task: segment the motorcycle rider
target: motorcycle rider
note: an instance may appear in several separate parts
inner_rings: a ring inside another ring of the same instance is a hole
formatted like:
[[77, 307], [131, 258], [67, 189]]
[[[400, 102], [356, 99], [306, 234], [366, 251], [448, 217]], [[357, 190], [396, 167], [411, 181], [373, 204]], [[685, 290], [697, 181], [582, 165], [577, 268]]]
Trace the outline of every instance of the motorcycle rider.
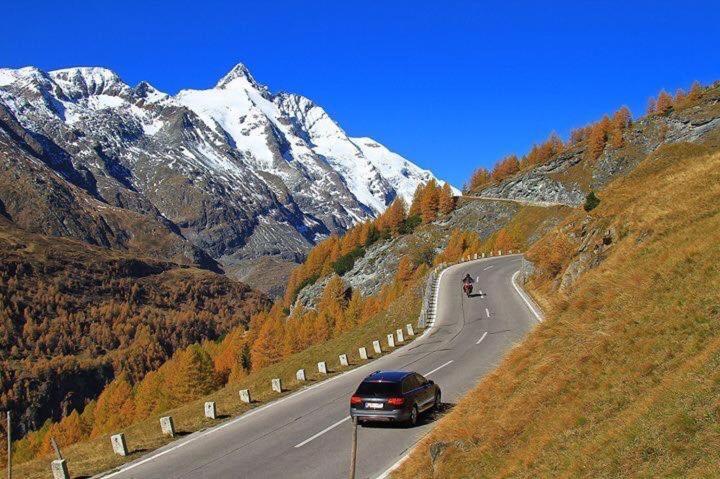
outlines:
[[469, 273], [463, 278], [462, 282], [463, 284], [463, 291], [469, 298], [471, 294], [473, 289], [472, 283], [474, 282], [472, 278]]

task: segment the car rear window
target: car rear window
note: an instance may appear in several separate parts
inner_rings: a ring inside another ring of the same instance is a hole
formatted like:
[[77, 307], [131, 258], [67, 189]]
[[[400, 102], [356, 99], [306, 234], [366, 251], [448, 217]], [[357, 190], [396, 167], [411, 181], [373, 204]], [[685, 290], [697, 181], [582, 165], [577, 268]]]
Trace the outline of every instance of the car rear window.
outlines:
[[380, 382], [368, 381], [366, 382], [362, 382], [359, 386], [356, 394], [363, 396], [374, 396], [379, 397], [394, 396], [400, 395], [401, 388], [399, 383], [389, 382]]

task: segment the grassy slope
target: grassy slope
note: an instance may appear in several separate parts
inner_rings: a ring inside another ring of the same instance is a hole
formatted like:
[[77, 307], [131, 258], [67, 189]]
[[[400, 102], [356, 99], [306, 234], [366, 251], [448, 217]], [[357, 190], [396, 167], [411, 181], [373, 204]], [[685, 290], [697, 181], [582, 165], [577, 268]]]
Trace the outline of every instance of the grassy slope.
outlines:
[[[720, 454], [720, 250], [720, 154], [704, 154], [699, 147], [680, 146], [664, 149], [645, 161], [632, 174], [614, 183], [602, 194], [603, 202], [590, 216], [590, 226], [615, 228], [620, 237], [602, 255], [601, 264], [585, 273], [565, 295], [555, 293], [554, 281], [537, 281], [534, 292], [552, 305], [546, 321], [504, 359], [500, 367], [469, 393], [423, 442], [393, 477], [719, 477]], [[562, 231], [578, 233], [586, 216], [580, 211], [566, 222]], [[428, 449], [433, 443], [436, 458], [433, 462]]]
[[[415, 325], [420, 311], [421, 294], [420, 286], [408, 291], [394, 302], [387, 311], [374, 316], [364, 326], [298, 353], [278, 363], [251, 374], [238, 384], [230, 385], [206, 397], [161, 415], [172, 415], [177, 430], [183, 433], [192, 432], [218, 424], [230, 416], [236, 416], [251, 408], [240, 401], [238, 391], [242, 389], [250, 389], [255, 407], [280, 396], [270, 389], [271, 378], [280, 377], [286, 394], [303, 386], [295, 381], [295, 372], [304, 367], [310, 384], [322, 379], [317, 371], [317, 361], [326, 361], [329, 369], [333, 374], [348, 369], [339, 365], [338, 354], [347, 353], [351, 368], [361, 363], [358, 353], [358, 347], [365, 346], [371, 358], [375, 356], [372, 349], [372, 340], [379, 339], [386, 349], [385, 336], [408, 323]], [[125, 433], [131, 455], [125, 458], [113, 455], [108, 434], [91, 440], [73, 445], [62, 451], [68, 462], [70, 472], [73, 477], [94, 474], [122, 464], [170, 441], [160, 435], [159, 415], [128, 427], [121, 431]], [[17, 465], [14, 469], [15, 476], [31, 479], [48, 477], [49, 465], [52, 458], [48, 457]], [[221, 420], [206, 419], [203, 415], [203, 403], [209, 400], [216, 401]]]

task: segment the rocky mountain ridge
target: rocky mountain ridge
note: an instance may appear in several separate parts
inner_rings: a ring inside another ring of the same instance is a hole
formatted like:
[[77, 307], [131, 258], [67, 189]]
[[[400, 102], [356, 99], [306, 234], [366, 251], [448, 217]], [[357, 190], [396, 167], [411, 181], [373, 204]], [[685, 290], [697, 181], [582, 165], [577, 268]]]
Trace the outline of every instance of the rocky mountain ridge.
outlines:
[[537, 202], [561, 203], [570, 206], [581, 205], [589, 191], [601, 189], [613, 179], [626, 174], [637, 166], [642, 159], [664, 145], [682, 143], [720, 143], [720, 84], [715, 84], [706, 89], [697, 103], [687, 108], [673, 109], [666, 115], [649, 115], [635, 121], [623, 135], [623, 146], [615, 149], [608, 144], [597, 160], [589, 161], [585, 158], [585, 144], [574, 145], [552, 158], [546, 163], [517, 174], [495, 185], [488, 186], [476, 193], [483, 196]]
[[265, 255], [285, 260], [298, 261], [316, 241], [333, 233], [341, 233], [359, 221], [376, 216], [398, 195], [409, 199], [417, 185], [434, 176], [369, 138], [350, 138], [321, 107], [299, 94], [273, 93], [256, 81], [244, 65], [238, 64], [211, 89], [183, 90], [174, 97], [159, 91], [144, 81], [132, 88], [115, 73], [103, 68], [72, 68], [45, 72], [36, 68], [0, 69], [0, 161], [4, 164], [0, 178], [0, 213], [19, 227], [34, 233], [79, 239], [87, 243], [148, 253], [180, 262], [233, 269]]

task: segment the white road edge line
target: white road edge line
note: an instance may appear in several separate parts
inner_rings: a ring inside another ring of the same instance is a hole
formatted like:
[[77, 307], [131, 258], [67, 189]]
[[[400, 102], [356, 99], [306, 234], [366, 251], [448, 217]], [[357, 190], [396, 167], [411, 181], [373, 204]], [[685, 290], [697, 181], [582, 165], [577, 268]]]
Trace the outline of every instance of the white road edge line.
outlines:
[[414, 448], [411, 448], [409, 452], [408, 452], [404, 455], [394, 464], [384, 472], [375, 479], [386, 479], [389, 475], [391, 473], [402, 465], [402, 463], [406, 461]]
[[[161, 451], [157, 451], [148, 457], [120, 466], [117, 470], [103, 471], [92, 477], [107, 479], [128, 471], [181, 448], [216, 431], [221, 430], [264, 410], [300, 395], [306, 392], [325, 385], [348, 374], [355, 373], [373, 364], [376, 360], [372, 360], [363, 365], [345, 372], [314, 385], [301, 389], [283, 398], [272, 401], [262, 406], [250, 410], [240, 416], [225, 423], [212, 428], [201, 433], [198, 432], [179, 443], [167, 449]], [[415, 344], [421, 339], [429, 334], [433, 328], [436, 321], [435, 320], [431, 323], [427, 324], [425, 329], [421, 335], [417, 339], [398, 349], [392, 352], [398, 351]], [[441, 271], [438, 277], [438, 287], [435, 293], [435, 304], [437, 309], [437, 300], [439, 296], [440, 284], [443, 274], [456, 265], [449, 265]], [[484, 258], [476, 261], [483, 261], [493, 258]]]
[[[411, 446], [407, 453], [399, 459], [398, 459], [396, 463], [386, 469], [383, 473], [379, 475], [376, 479], [386, 479], [391, 473], [402, 465], [412, 453], [420, 440], [418, 440], [415, 445]], [[538, 321], [542, 321], [535, 310], [530, 304], [515, 283], [515, 279], [520, 271], [516, 271], [512, 278], [512, 282], [515, 289], [530, 307], [530, 310], [538, 317]], [[429, 434], [429, 432], [425, 434]]]
[[476, 344], [480, 344], [485, 338], [487, 336], [488, 332], [484, 332], [482, 336], [476, 343]]
[[490, 313], [488, 308], [485, 308], [486, 315], [489, 319], [490, 317]]
[[482, 270], [488, 270], [492, 268], [493, 268], [494, 265], [490, 265], [485, 268]]
[[[175, 451], [183, 447], [216, 431], [223, 429], [266, 409], [296, 397], [306, 392], [325, 385], [348, 374], [355, 373], [373, 364], [376, 360], [372, 360], [363, 365], [345, 372], [316, 384], [299, 390], [287, 396], [250, 410], [240, 416], [225, 423], [205, 431], [199, 434], [193, 435], [173, 446], [167, 449], [156, 452], [150, 456], [128, 464], [122, 465], [119, 469], [109, 471], [106, 475], [103, 471], [94, 477], [100, 477], [107, 479], [128, 471]], [[415, 344], [421, 339], [429, 334], [433, 328], [436, 321], [427, 324], [425, 329], [419, 337], [402, 348], [396, 349], [394, 352]], [[437, 280], [439, 285], [444, 273], [454, 265], [450, 265], [444, 269], [440, 273]], [[436, 307], [440, 288], [438, 287], [435, 294]]]
[[333, 429], [351, 418], [348, 416], [341, 420], [331, 425], [314, 435], [298, 444], [293, 447], [299, 448], [319, 437], [329, 431]]
[[[299, 448], [303, 446], [338, 426], [344, 422], [350, 419], [350, 415], [331, 425], [319, 432], [305, 440], [294, 446], [295, 448]], [[438, 367], [424, 374], [424, 376], [428, 376], [432, 374], [454, 362], [453, 360], [450, 360]], [[486, 331], [485, 335], [488, 333]]]
[[538, 311], [534, 305], [534, 302], [527, 295], [518, 285], [516, 280], [520, 272], [518, 269], [513, 275], [511, 279], [512, 284], [516, 291], [526, 304], [535, 317], [538, 322], [543, 322], [543, 318], [542, 313]]
[[434, 369], [424, 374], [424, 376], [429, 376], [429, 375], [434, 373], [448, 365], [454, 362], [453, 360], [449, 360], [449, 361]]

